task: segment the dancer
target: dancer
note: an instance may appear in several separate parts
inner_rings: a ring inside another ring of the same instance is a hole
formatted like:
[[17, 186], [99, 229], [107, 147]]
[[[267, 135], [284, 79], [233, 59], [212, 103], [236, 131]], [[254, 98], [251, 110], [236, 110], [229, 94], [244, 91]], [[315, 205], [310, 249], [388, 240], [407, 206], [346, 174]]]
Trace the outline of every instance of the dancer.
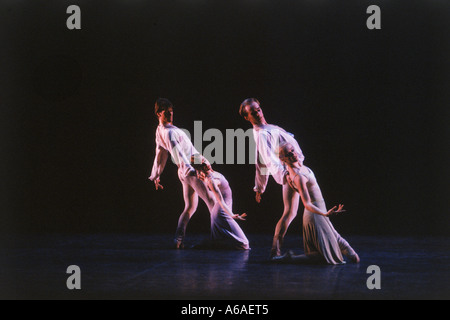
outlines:
[[239, 112], [242, 117], [253, 125], [253, 132], [256, 145], [256, 165], [255, 183], [256, 201], [259, 203], [268, 183], [269, 175], [273, 177], [278, 184], [282, 185], [282, 194], [284, 206], [284, 211], [276, 226], [270, 256], [272, 257], [281, 255], [281, 248], [284, 237], [290, 224], [297, 214], [299, 203], [299, 194], [292, 189], [287, 179], [288, 171], [280, 161], [277, 154], [280, 143], [285, 142], [291, 143], [295, 148], [299, 156], [303, 161], [304, 157], [299, 145], [292, 135], [276, 125], [267, 124], [258, 100], [254, 98], [248, 98], [241, 103]]
[[160, 177], [165, 167], [169, 153], [173, 161], [178, 166], [178, 176], [183, 187], [183, 194], [185, 205], [184, 209], [179, 218], [175, 238], [175, 244], [176, 248], [183, 248], [187, 224], [197, 209], [199, 196], [206, 204], [210, 212], [213, 208], [215, 203], [212, 193], [208, 191], [204, 183], [197, 178], [195, 169], [190, 165], [190, 160], [192, 155], [198, 153], [185, 133], [180, 129], [173, 125], [173, 105], [169, 100], [162, 98], [158, 98], [155, 104], [155, 113], [159, 120], [159, 124], [156, 130], [156, 153], [152, 169], [151, 175], [148, 179], [154, 182], [156, 190], [163, 189], [163, 187], [160, 183]]
[[300, 194], [303, 204], [305, 208], [303, 218], [303, 241], [305, 254], [296, 256], [289, 252], [285, 255], [281, 257], [275, 257], [275, 260], [290, 260], [306, 262], [325, 262], [329, 264], [339, 264], [344, 263], [343, 256], [346, 256], [349, 262], [358, 263], [360, 260], [357, 254], [345, 239], [343, 239], [335, 229], [328, 217], [333, 214], [337, 213], [344, 212], [343, 205], [335, 206], [327, 211], [320, 187], [312, 170], [303, 164], [303, 160], [299, 156], [294, 147], [288, 143], [282, 143], [279, 148], [279, 158], [286, 166], [289, 172], [289, 181], [294, 189]]
[[209, 190], [213, 193], [216, 200], [215, 204], [211, 212], [211, 248], [224, 248], [241, 249], [246, 250], [250, 249], [248, 240], [244, 233], [235, 220], [245, 220], [246, 212], [240, 215], [232, 213], [232, 192], [228, 182], [222, 174], [213, 170], [211, 166], [205, 158], [199, 154], [197, 154], [191, 157], [191, 164], [195, 169], [200, 180], [204, 181]]

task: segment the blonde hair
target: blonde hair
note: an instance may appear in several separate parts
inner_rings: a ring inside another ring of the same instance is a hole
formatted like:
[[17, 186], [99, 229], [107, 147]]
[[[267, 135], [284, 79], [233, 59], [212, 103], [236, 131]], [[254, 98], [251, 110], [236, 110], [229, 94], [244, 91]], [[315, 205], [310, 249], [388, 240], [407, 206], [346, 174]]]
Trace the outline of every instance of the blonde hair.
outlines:
[[207, 172], [208, 171], [213, 169], [207, 159], [200, 154], [195, 154], [191, 156], [190, 163], [193, 168], [197, 171]]
[[285, 142], [281, 142], [278, 147], [278, 158], [283, 162], [281, 159], [281, 155], [285, 155], [285, 153], [288, 147], [293, 147], [291, 143], [284, 141]]

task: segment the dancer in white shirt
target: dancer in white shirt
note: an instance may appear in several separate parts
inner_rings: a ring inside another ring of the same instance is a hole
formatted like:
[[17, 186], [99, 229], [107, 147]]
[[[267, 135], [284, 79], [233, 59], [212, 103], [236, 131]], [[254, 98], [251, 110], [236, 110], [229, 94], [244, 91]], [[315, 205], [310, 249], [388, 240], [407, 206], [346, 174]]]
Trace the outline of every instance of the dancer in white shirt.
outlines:
[[176, 248], [183, 248], [187, 224], [197, 209], [199, 196], [206, 204], [210, 212], [211, 212], [215, 204], [214, 197], [212, 193], [207, 189], [204, 183], [197, 178], [196, 172], [190, 164], [191, 156], [198, 153], [185, 133], [180, 129], [173, 125], [173, 104], [168, 100], [160, 97], [155, 104], [155, 113], [159, 120], [159, 124], [156, 131], [156, 153], [151, 174], [148, 179], [154, 182], [157, 191], [164, 188], [160, 183], [160, 177], [165, 167], [169, 154], [171, 155], [173, 161], [178, 167], [178, 175], [183, 187], [183, 194], [185, 205], [184, 209], [179, 218], [175, 238], [175, 244]]
[[253, 131], [256, 144], [256, 166], [255, 183], [256, 201], [259, 203], [268, 183], [269, 175], [273, 177], [278, 184], [282, 185], [282, 193], [284, 206], [284, 210], [282, 216], [276, 225], [270, 257], [280, 256], [283, 239], [291, 222], [296, 216], [299, 204], [299, 195], [290, 185], [288, 181], [288, 172], [284, 164], [282, 164], [278, 156], [278, 146], [283, 142], [288, 142], [293, 146], [303, 161], [304, 157], [299, 145], [292, 135], [276, 125], [268, 124], [265, 119], [258, 100], [254, 98], [248, 98], [241, 103], [239, 113], [243, 117], [253, 125]]

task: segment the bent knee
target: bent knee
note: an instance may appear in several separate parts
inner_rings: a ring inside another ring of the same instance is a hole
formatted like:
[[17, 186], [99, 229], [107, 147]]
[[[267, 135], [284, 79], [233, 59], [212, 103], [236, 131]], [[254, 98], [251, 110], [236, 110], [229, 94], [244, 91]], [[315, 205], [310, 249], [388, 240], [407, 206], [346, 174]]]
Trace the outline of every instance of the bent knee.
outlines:
[[297, 213], [296, 211], [290, 210], [285, 210], [282, 215], [281, 219], [285, 221], [291, 221], [296, 217]]
[[197, 208], [196, 206], [186, 206], [183, 211], [182, 214], [183, 215], [188, 215], [189, 217], [193, 215], [195, 212]]

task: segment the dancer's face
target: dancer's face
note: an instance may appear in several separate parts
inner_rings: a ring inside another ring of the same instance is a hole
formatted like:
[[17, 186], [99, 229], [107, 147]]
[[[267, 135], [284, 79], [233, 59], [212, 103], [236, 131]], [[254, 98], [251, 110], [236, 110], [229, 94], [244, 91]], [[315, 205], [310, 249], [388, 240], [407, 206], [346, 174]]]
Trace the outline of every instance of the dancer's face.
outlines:
[[285, 163], [288, 164], [293, 164], [297, 162], [298, 162], [298, 158], [297, 154], [294, 149], [292, 145], [289, 144], [283, 148], [280, 148], [279, 155], [280, 160]]
[[160, 121], [164, 124], [171, 123], [173, 122], [173, 108], [169, 108], [165, 110], [164, 110], [159, 113], [158, 112], [158, 117]]
[[253, 125], [259, 125], [265, 123], [265, 119], [262, 110], [257, 102], [252, 102], [252, 103], [246, 106], [245, 109], [247, 116], [245, 116], [245, 119], [251, 123]]

